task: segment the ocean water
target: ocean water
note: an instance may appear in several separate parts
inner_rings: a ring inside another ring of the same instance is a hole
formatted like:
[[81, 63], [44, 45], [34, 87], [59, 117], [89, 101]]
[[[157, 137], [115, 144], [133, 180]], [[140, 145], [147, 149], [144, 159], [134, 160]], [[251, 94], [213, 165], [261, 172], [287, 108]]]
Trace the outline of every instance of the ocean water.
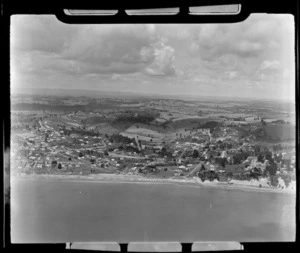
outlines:
[[106, 183], [97, 182], [35, 179], [16, 179], [11, 182], [11, 234], [12, 242], [26, 243], [51, 242], [104, 241], [124, 242], [139, 241], [178, 241], [182, 242], [205, 241], [236, 241], [240, 242], [259, 241], [295, 241], [295, 196], [286, 194], [263, 192], [250, 192], [239, 190], [229, 190], [210, 188], [204, 188], [181, 185], [164, 184]]

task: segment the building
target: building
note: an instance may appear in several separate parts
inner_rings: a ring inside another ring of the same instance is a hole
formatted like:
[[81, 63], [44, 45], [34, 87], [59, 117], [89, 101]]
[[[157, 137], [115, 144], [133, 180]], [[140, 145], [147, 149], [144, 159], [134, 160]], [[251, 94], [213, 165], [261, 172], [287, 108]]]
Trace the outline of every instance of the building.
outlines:
[[227, 158], [227, 151], [222, 151], [221, 156], [221, 158]]

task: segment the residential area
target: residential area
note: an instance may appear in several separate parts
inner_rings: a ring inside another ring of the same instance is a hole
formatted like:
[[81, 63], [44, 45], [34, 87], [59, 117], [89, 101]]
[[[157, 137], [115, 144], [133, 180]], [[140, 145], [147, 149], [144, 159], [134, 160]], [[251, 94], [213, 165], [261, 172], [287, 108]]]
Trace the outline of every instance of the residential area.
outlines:
[[[198, 178], [202, 181], [216, 181], [231, 183], [235, 180], [244, 181], [258, 181], [265, 178], [265, 183], [271, 187], [282, 188], [289, 187], [295, 180], [295, 137], [293, 131], [294, 125], [285, 119], [277, 118], [269, 119], [263, 116], [268, 112], [253, 113], [255, 108], [247, 107], [249, 112], [242, 114], [243, 104], [235, 105], [235, 113], [228, 114], [228, 103], [218, 103], [217, 110], [215, 104], [205, 103], [199, 117], [199, 105], [192, 101], [179, 101], [172, 99], [167, 100], [141, 99], [135, 101], [123, 99], [123, 103], [102, 109], [103, 102], [83, 110], [76, 110], [76, 98], [70, 107], [70, 98], [65, 106], [65, 110], [45, 107], [45, 103], [33, 104], [27, 101], [28, 105], [21, 107], [26, 110], [12, 110], [11, 152], [11, 171], [12, 175], [39, 174], [84, 175], [103, 174], [113, 174], [136, 175], [146, 178], [159, 179], [175, 179]], [[39, 106], [39, 111], [35, 108], [27, 109], [30, 105]], [[85, 105], [89, 106], [89, 98], [85, 98]], [[263, 183], [257, 186], [264, 187]], [[55, 101], [60, 99], [56, 96]]]

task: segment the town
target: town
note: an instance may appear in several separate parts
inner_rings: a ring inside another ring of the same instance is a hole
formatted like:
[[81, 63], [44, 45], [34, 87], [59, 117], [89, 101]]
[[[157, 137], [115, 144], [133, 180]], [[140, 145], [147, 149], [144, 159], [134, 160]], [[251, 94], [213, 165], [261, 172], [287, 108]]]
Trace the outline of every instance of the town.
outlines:
[[[11, 175], [39, 174], [78, 175], [109, 174], [136, 175], [150, 179], [178, 179], [197, 178], [203, 182], [207, 181], [232, 182], [232, 180], [241, 181], [258, 181], [264, 179], [270, 188], [288, 188], [295, 179], [295, 115], [292, 107], [284, 108], [281, 104], [277, 110], [273, 110], [274, 106], [265, 101], [261, 102], [237, 101], [219, 101], [176, 98], [131, 97], [119, 98], [111, 97], [105, 98], [44, 96], [16, 95], [12, 98], [11, 121]], [[265, 187], [260, 182], [258, 187]]]

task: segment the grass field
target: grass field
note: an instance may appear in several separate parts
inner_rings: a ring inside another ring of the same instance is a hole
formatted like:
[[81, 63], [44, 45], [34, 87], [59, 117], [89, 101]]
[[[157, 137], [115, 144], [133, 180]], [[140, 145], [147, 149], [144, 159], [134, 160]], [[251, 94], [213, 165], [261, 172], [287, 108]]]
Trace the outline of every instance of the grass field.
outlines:
[[89, 125], [95, 125], [101, 123], [107, 122], [107, 119], [101, 116], [91, 116], [93, 117], [89, 117], [83, 120], [83, 123]]
[[144, 127], [138, 127], [135, 125], [131, 125], [126, 131], [119, 133], [122, 135], [127, 137], [132, 138], [138, 137], [140, 141], [141, 140], [149, 143], [156, 144], [161, 144], [163, 140], [164, 134], [158, 132]]

